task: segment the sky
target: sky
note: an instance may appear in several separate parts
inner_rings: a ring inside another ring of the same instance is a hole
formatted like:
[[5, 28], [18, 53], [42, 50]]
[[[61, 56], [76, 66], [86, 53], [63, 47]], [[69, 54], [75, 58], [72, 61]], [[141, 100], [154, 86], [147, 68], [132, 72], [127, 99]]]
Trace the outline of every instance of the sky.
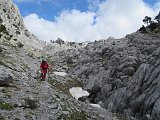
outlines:
[[130, 33], [137, 31], [143, 24], [143, 19], [145, 16], [149, 16], [153, 18], [157, 15], [160, 10], [160, 0], [13, 0], [19, 9], [24, 21], [25, 26], [31, 33], [35, 35], [41, 40], [45, 41], [56, 40], [57, 38], [61, 38], [65, 41], [73, 41], [77, 42], [92, 41], [103, 39], [107, 39], [108, 37], [121, 38]]

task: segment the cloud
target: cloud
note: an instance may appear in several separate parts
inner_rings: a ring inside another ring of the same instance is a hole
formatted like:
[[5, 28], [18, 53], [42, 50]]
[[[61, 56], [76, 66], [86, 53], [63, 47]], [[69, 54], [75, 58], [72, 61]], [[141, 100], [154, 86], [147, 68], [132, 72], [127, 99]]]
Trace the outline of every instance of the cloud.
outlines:
[[105, 0], [88, 0], [88, 9], [91, 11], [97, 11], [99, 8], [100, 3], [101, 3]]
[[[60, 15], [55, 17], [53, 21], [49, 21], [39, 17], [39, 16], [35, 14], [31, 14], [27, 16], [24, 17], [24, 22], [27, 28], [40, 39], [46, 41], [55, 40], [59, 37], [67, 41], [74, 41], [78, 42], [85, 41], [92, 41], [101, 39], [105, 39], [111, 36], [118, 38], [122, 37], [129, 33], [135, 32], [137, 29], [141, 27], [143, 18], [147, 15], [152, 17], [152, 18], [157, 14], [156, 12], [158, 11], [154, 11], [154, 7], [152, 8], [150, 7], [141, 0], [135, 0], [131, 1], [127, 0], [107, 0], [102, 2], [98, 2], [98, 9], [95, 11], [91, 11], [81, 12], [78, 10], [62, 11]], [[160, 8], [158, 4], [156, 4], [156, 9]]]
[[77, 10], [74, 10], [70, 11], [63, 11], [59, 17], [55, 17], [55, 21], [53, 22], [49, 21], [39, 17], [39, 16], [35, 14], [31, 14], [28, 16], [24, 17], [24, 22], [27, 28], [40, 39], [43, 40], [49, 41], [50, 40], [55, 40], [59, 37], [65, 40], [70, 41], [82, 41], [89, 40], [90, 38], [88, 35], [89, 33], [90, 35], [93, 30], [92, 25], [94, 21], [93, 20], [94, 13], [81, 13], [81, 12]]

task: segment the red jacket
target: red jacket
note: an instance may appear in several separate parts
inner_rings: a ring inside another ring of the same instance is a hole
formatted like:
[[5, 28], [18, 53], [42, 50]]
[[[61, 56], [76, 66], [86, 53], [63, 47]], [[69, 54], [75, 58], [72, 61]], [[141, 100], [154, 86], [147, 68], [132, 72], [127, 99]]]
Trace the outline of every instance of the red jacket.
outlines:
[[41, 63], [40, 68], [43, 70], [47, 70], [49, 66], [47, 62], [43, 62], [45, 63]]

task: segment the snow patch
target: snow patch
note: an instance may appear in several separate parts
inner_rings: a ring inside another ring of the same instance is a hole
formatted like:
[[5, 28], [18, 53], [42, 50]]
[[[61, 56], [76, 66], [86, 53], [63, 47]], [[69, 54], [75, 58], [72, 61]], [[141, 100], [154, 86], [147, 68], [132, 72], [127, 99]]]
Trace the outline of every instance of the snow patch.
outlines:
[[60, 76], [64, 76], [68, 73], [64, 72], [52, 72], [55, 74]]
[[102, 107], [98, 104], [89, 104], [94, 107], [100, 108]]
[[69, 89], [70, 94], [76, 99], [78, 100], [78, 98], [85, 96], [89, 96], [89, 93], [86, 91], [82, 90], [82, 87], [73, 87]]

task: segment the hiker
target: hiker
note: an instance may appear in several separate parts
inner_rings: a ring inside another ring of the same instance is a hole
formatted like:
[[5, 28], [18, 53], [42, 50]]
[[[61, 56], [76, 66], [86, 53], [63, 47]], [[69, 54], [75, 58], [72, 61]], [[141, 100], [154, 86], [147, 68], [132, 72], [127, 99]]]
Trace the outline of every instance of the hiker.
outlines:
[[48, 61], [42, 60], [42, 62], [40, 66], [42, 72], [42, 76], [40, 77], [42, 77], [42, 81], [45, 81], [46, 76], [48, 69], [49, 66], [47, 62]]

